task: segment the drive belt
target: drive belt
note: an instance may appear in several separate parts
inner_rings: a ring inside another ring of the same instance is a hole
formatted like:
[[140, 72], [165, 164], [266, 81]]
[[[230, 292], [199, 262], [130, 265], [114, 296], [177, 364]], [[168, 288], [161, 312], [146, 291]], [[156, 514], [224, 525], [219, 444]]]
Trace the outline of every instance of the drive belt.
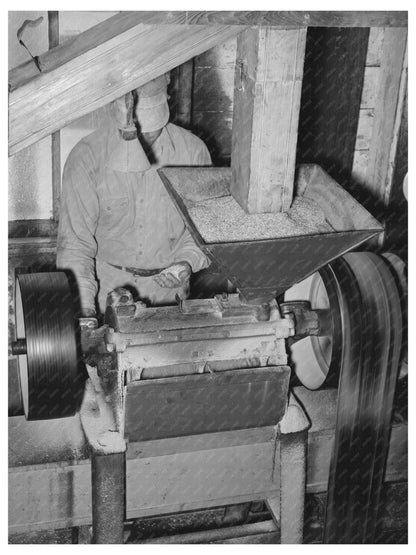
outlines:
[[324, 277], [338, 284], [340, 311], [342, 316], [343, 344], [340, 362], [336, 427], [328, 484], [324, 538], [324, 543], [374, 543], [378, 526], [378, 509], [388, 450], [394, 399], [402, 340], [402, 314], [400, 308], [400, 296], [393, 276], [384, 259], [372, 253], [351, 253], [334, 261], [324, 269]]

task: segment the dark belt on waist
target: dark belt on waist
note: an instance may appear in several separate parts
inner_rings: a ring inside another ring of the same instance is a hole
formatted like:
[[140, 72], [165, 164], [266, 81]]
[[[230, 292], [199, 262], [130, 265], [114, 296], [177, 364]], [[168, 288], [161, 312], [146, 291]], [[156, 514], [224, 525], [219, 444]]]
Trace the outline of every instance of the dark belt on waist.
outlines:
[[147, 277], [153, 276], [158, 274], [166, 268], [150, 269], [143, 269], [131, 267], [126, 267], [120, 266], [113, 264], [107, 262], [109, 265], [117, 269], [133, 274], [134, 276]]

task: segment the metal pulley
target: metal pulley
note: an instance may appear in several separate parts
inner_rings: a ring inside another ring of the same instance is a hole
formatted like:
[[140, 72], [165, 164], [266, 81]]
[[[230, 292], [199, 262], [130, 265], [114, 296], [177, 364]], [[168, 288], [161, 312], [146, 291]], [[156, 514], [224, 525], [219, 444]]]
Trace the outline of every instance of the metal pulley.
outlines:
[[307, 335], [294, 342], [290, 342], [289, 346], [291, 361], [297, 377], [302, 384], [309, 389], [314, 390], [324, 387], [336, 387], [338, 382], [339, 370], [343, 336], [342, 320], [340, 302], [340, 290], [329, 266], [328, 265], [291, 288], [285, 293], [283, 307], [291, 308], [293, 304], [302, 302], [309, 306], [312, 312], [325, 316], [325, 326], [320, 325], [318, 333]]
[[17, 341], [12, 344], [12, 353], [17, 355], [19, 375], [24, 411], [27, 420], [39, 420], [59, 418], [74, 415], [77, 409], [78, 395], [81, 386], [76, 343], [76, 321], [73, 310], [73, 301], [67, 277], [63, 272], [18, 275], [16, 282], [15, 305]]
[[[395, 255], [389, 253], [381, 255], [365, 253], [350, 253], [329, 264], [285, 292], [283, 309], [291, 310], [292, 306], [304, 304], [316, 315], [322, 315], [318, 319], [325, 319], [325, 324], [321, 326], [319, 332], [315, 331], [295, 341], [289, 341], [291, 363], [297, 377], [301, 384], [312, 390], [338, 386], [342, 360], [353, 347], [347, 328], [347, 319], [351, 319], [352, 325], [360, 327], [362, 313], [369, 310], [364, 301], [364, 296], [373, 292], [376, 298], [375, 311], [385, 303], [392, 302], [394, 313], [401, 314], [404, 307], [399, 298], [406, 294], [402, 268], [403, 262]], [[363, 301], [358, 314], [352, 314], [348, 300], [351, 296], [357, 281], [359, 275]], [[389, 287], [373, 291], [377, 283], [376, 275], [381, 272], [383, 283], [388, 281]], [[384, 332], [387, 336], [390, 331], [387, 320], [383, 325]], [[359, 267], [362, 273], [357, 273]]]

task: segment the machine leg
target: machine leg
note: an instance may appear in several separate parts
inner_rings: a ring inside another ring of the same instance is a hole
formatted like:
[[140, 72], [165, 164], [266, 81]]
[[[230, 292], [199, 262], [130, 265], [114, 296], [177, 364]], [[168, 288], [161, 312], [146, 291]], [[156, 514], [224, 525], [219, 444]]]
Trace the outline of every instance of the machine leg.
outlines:
[[123, 537], [125, 514], [125, 453], [118, 453], [105, 455], [94, 453], [92, 455], [92, 498], [93, 544], [119, 544], [123, 543]]
[[[281, 434], [281, 482], [280, 515], [281, 544], [301, 544], [303, 540], [304, 507], [306, 480], [306, 457], [307, 431], [303, 431], [298, 433]], [[272, 506], [268, 502], [269, 508]]]

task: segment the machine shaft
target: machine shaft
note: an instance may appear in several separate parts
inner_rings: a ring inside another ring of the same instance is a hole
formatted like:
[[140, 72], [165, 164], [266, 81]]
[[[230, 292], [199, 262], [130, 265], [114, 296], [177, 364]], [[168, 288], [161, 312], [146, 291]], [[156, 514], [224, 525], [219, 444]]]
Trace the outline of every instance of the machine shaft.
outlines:
[[23, 355], [27, 354], [27, 348], [26, 339], [17, 339], [16, 341], [12, 342], [12, 354], [15, 355]]

